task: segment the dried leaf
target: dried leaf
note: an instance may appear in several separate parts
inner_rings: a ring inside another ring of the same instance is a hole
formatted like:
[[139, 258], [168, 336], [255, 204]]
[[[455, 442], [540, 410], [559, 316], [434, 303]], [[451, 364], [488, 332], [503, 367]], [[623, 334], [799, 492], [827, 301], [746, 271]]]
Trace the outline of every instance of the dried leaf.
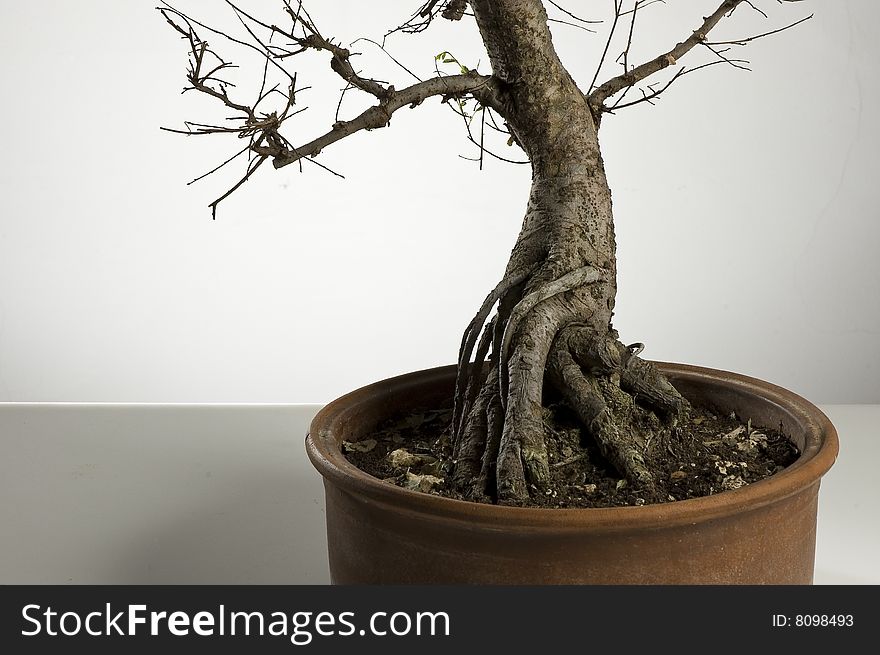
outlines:
[[354, 442], [347, 441], [343, 441], [343, 448], [349, 452], [359, 452], [364, 453], [372, 451], [376, 446], [378, 442], [374, 439], [368, 439]]
[[735, 446], [740, 440], [741, 435], [745, 433], [746, 429], [744, 426], [740, 426], [727, 433], [721, 437], [721, 441], [726, 445], [731, 446]]
[[444, 482], [444, 480], [435, 476], [414, 474], [410, 472], [407, 472], [404, 487], [413, 490], [424, 492], [426, 493], [432, 491], [434, 487]]
[[748, 484], [741, 476], [737, 475], [727, 475], [723, 480], [721, 485], [723, 490], [733, 490], [739, 488]]
[[428, 455], [414, 454], [403, 448], [399, 448], [388, 454], [387, 458], [392, 467], [396, 469], [405, 469], [434, 464], [438, 461], [435, 457]]

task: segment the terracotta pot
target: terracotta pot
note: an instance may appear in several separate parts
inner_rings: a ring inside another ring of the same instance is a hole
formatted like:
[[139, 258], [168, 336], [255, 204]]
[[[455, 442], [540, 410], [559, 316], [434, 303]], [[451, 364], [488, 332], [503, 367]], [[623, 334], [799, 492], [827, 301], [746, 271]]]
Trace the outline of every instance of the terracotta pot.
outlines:
[[375, 383], [346, 395], [324, 407], [313, 421], [306, 442], [309, 458], [324, 478], [330, 574], [335, 584], [716, 584], [810, 584], [813, 577], [819, 479], [831, 468], [838, 451], [837, 433], [825, 415], [811, 403], [784, 389], [743, 375], [692, 366], [657, 364], [687, 399], [751, 419], [754, 425], [780, 426], [802, 453], [794, 464], [766, 480], [708, 497], [647, 506], [599, 509], [530, 509], [463, 502], [399, 488], [366, 474], [347, 461], [340, 449], [342, 440], [354, 441], [369, 434], [382, 420], [397, 413], [436, 407], [451, 398], [456, 370], [451, 366], [421, 371]]

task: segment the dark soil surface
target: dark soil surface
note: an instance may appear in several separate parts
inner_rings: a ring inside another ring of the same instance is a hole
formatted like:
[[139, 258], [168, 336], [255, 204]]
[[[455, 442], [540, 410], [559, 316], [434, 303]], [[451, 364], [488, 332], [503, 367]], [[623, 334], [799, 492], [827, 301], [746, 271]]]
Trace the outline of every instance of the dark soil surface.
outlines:
[[[754, 483], [777, 473], [795, 461], [799, 453], [787, 438], [775, 429], [751, 425], [747, 419], [695, 407], [688, 421], [677, 428], [681, 436], [664, 452], [655, 475], [660, 503], [706, 496]], [[389, 420], [374, 433], [355, 443], [344, 442], [343, 448], [348, 460], [366, 472], [391, 484], [443, 496], [469, 500], [446, 482], [452, 467], [452, 450], [449, 429], [452, 409], [439, 408]], [[550, 485], [533, 495], [533, 506], [562, 508], [569, 507], [608, 507], [647, 504], [645, 490], [627, 482], [604, 460], [597, 447], [566, 408], [552, 405], [545, 412], [545, 424], [551, 474]]]

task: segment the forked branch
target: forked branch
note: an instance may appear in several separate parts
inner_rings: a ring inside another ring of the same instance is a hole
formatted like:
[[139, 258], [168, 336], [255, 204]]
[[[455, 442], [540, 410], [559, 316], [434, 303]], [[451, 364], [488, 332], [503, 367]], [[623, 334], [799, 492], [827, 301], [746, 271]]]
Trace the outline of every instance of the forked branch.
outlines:
[[[248, 139], [248, 145], [207, 173], [192, 180], [190, 184], [216, 172], [246, 152], [266, 146], [275, 148], [283, 147], [285, 140], [277, 131], [288, 118], [300, 112], [294, 110], [297, 88], [296, 76], [279, 67], [289, 79], [287, 94], [282, 93], [277, 85], [267, 90], [265, 68], [263, 74], [263, 82], [255, 100], [251, 105], [236, 101], [229, 97], [228, 89], [232, 84], [220, 77], [222, 71], [236, 67], [222, 58], [208, 46], [208, 42], [200, 38], [193, 26], [194, 21], [172, 7], [167, 5], [159, 9], [168, 24], [186, 40], [190, 48], [190, 57], [187, 72], [188, 86], [184, 88], [184, 92], [193, 90], [218, 100], [234, 114], [229, 119], [235, 125], [214, 125], [190, 122], [185, 122], [186, 130], [160, 128], [166, 131], [184, 134], [188, 136], [214, 134], [235, 134], [239, 138]], [[214, 218], [219, 204], [247, 181], [266, 160], [266, 156], [262, 155], [248, 163], [244, 176], [233, 186], [209, 205]], [[283, 108], [269, 112], [258, 112], [257, 108], [268, 96], [279, 92], [284, 98]], [[270, 59], [266, 58], [267, 68]]]
[[[600, 116], [602, 112], [606, 112], [632, 105], [655, 98], [683, 74], [705, 66], [701, 66], [686, 70], [682, 69], [659, 91], [654, 90], [649, 94], [643, 92], [643, 98], [636, 101], [625, 103], [618, 103], [610, 107], [605, 104], [608, 99], [621, 91], [625, 92], [647, 78], [675, 64], [695, 47], [699, 45], [707, 47], [722, 61], [747, 70], [744, 60], [727, 58], [716, 46], [723, 45], [744, 45], [751, 41], [787, 30], [809, 19], [812, 15], [801, 19], [784, 27], [746, 38], [726, 41], [709, 41], [708, 34], [714, 28], [726, 17], [730, 16], [739, 5], [743, 3], [757, 10], [754, 4], [748, 0], [724, 0], [712, 14], [704, 18], [702, 24], [687, 38], [668, 51], [640, 65], [628, 70], [608, 80], [590, 91], [587, 95], [588, 102], [595, 116]], [[628, 58], [632, 38], [631, 33], [626, 47], [624, 61]], [[622, 15], [619, 6], [615, 5], [616, 18]], [[779, 2], [796, 2], [800, 0], [779, 0]], [[635, 10], [641, 5], [637, 1]], [[762, 15], [766, 16], [763, 11], [758, 10]]]
[[298, 147], [292, 147], [275, 150], [269, 147], [261, 147], [254, 150], [259, 153], [273, 156], [275, 168], [281, 168], [304, 158], [317, 156], [324, 148], [344, 138], [362, 130], [370, 130], [387, 126], [394, 112], [406, 106], [415, 107], [431, 96], [458, 97], [470, 94], [478, 98], [485, 106], [496, 106], [496, 92], [492, 78], [475, 72], [464, 74], [432, 78], [397, 91], [390, 87], [387, 95], [377, 104], [369, 108], [350, 121], [338, 121], [330, 131], [308, 143]]
[[[239, 188], [270, 158], [276, 169], [305, 160], [330, 170], [313, 159], [326, 147], [354, 133], [386, 126], [394, 112], [404, 107], [416, 107], [431, 96], [440, 96], [445, 100], [473, 95], [484, 107], [499, 107], [498, 92], [491, 77], [464, 69], [461, 74], [421, 80], [399, 91], [394, 86], [363, 75], [350, 63], [354, 53], [322, 34], [301, 2], [282, 0], [289, 25], [282, 27], [259, 19], [230, 1], [225, 0], [247, 33], [243, 40], [197, 21], [163, 1], [159, 10], [174, 30], [188, 43], [190, 51], [186, 91], [195, 91], [220, 101], [232, 114], [230, 126], [187, 122], [184, 130], [162, 128], [185, 135], [232, 134], [248, 140], [248, 145], [205, 174], [192, 181], [197, 181], [219, 170], [245, 153], [250, 154], [244, 176], [225, 193], [209, 205], [215, 215], [218, 204]], [[328, 132], [299, 146], [279, 131], [283, 123], [304, 109], [294, 109], [297, 97], [297, 76], [288, 72], [284, 65], [285, 60], [310, 50], [329, 53], [331, 69], [345, 81], [347, 89], [357, 89], [373, 96], [378, 102], [350, 121], [336, 119]], [[196, 32], [196, 27], [260, 54], [264, 59], [262, 83], [253, 103], [231, 98], [228, 89], [234, 85], [220, 76], [235, 65], [221, 58]], [[451, 0], [446, 2], [427, 3], [423, 9], [430, 15], [442, 11], [445, 18], [460, 19], [467, 3]], [[268, 88], [267, 77], [270, 67], [287, 77], [287, 90], [282, 92], [279, 84]], [[274, 93], [284, 98], [283, 105], [274, 111], [257, 110], [259, 106]]]

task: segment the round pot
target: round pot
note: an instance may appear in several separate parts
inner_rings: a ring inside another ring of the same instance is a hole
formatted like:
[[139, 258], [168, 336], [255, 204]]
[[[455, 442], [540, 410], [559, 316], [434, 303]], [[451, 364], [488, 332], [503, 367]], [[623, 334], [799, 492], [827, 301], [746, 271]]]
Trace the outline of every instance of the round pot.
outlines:
[[465, 502], [403, 489], [368, 475], [347, 460], [341, 450], [342, 440], [355, 441], [368, 435], [383, 420], [397, 414], [439, 407], [451, 398], [455, 379], [455, 366], [425, 370], [381, 381], [350, 393], [326, 405], [312, 421], [306, 443], [309, 458], [324, 478], [330, 575], [334, 584], [810, 584], [813, 578], [818, 491], [821, 478], [833, 464], [838, 451], [837, 433], [826, 416], [807, 400], [775, 385], [734, 373], [678, 364], [656, 363], [688, 400], [751, 419], [754, 425], [780, 427], [802, 453], [787, 469], [763, 481], [707, 497], [636, 507], [585, 509], [520, 508]]

